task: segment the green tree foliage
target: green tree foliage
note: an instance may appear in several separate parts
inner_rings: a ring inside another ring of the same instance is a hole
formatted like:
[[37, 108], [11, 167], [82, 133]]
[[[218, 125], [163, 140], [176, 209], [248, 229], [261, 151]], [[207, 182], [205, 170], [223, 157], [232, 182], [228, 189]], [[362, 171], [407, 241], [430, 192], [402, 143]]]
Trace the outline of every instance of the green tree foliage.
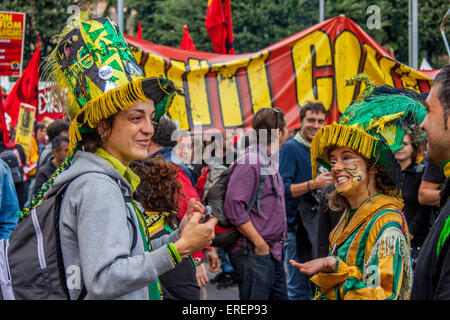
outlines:
[[201, 51], [213, 51], [210, 40], [205, 28], [205, 17], [207, 6], [207, 1], [203, 0], [170, 0], [160, 1], [154, 0], [150, 1], [144, 0], [129, 0], [125, 2], [129, 9], [136, 9], [138, 13], [135, 19], [136, 31], [138, 21], [141, 21], [143, 34], [143, 39], [159, 44], [175, 47], [180, 46], [183, 34], [183, 25], [187, 24], [189, 32], [197, 49]]
[[[325, 16], [327, 18], [344, 14], [355, 22], [361, 27], [382, 46], [389, 46], [394, 50], [396, 59], [404, 63], [408, 64], [409, 36], [408, 29], [409, 17], [408, 0], [343, 0], [337, 1], [325, 0], [326, 5]], [[432, 1], [418, 1], [419, 28], [419, 64], [424, 57], [436, 68], [442, 67], [445, 63], [446, 50], [440, 33], [439, 26], [449, 6], [448, 0], [434, 0]], [[369, 29], [367, 25], [367, 20], [371, 14], [367, 12], [367, 8], [371, 5], [377, 5], [380, 9], [380, 15], [381, 29]], [[450, 23], [447, 23], [447, 31], [450, 27]]]
[[56, 42], [54, 36], [58, 34], [62, 29], [70, 15], [67, 12], [67, 8], [75, 1], [67, 0], [4, 0], [0, 2], [0, 11], [5, 11], [22, 12], [26, 13], [26, 27], [24, 47], [24, 57], [23, 66], [24, 70], [36, 48], [39, 35], [41, 38], [41, 59], [46, 56], [54, 49]]
[[[246, 53], [260, 50], [309, 27], [319, 22], [319, 0], [231, 0], [232, 16], [236, 53]], [[183, 32], [183, 25], [187, 24], [192, 38], [198, 50], [205, 51], [213, 51], [212, 46], [204, 25], [207, 4], [207, 0], [125, 0], [126, 6], [136, 9], [138, 13], [135, 23], [142, 21], [144, 39], [160, 44], [179, 47]], [[325, 19], [338, 16], [342, 14], [353, 20], [381, 45], [391, 47], [394, 51], [396, 59], [408, 65], [408, 0], [325, 0]], [[424, 56], [435, 68], [439, 68], [446, 63], [446, 52], [439, 30], [439, 26], [448, 7], [448, 0], [435, 0], [431, 1], [419, 1], [419, 63]], [[377, 5], [380, 9], [380, 29], [369, 29], [367, 21], [371, 14], [366, 11], [370, 5]]]
[[[318, 21], [318, 10], [311, 4], [311, 0], [255, 0], [235, 1], [231, 0], [232, 18], [236, 53], [244, 53], [258, 51], [300, 31], [312, 25]], [[143, 30], [143, 38], [156, 43], [170, 46], [179, 47], [183, 33], [183, 25], [186, 23], [197, 50], [213, 52], [209, 36], [205, 27], [205, 18], [207, 7], [207, 0], [167, 0], [161, 1], [129, 0], [125, 2], [127, 7], [135, 9], [139, 12], [135, 22], [141, 21]]]
[[[236, 53], [245, 53], [258, 51], [301, 31], [319, 22], [319, 0], [231, 0], [232, 16]], [[197, 50], [211, 52], [213, 49], [205, 27], [205, 17], [207, 6], [207, 0], [124, 0], [126, 11], [125, 15], [126, 31], [136, 33], [138, 20], [142, 23], [144, 39], [158, 44], [179, 47], [183, 33], [183, 25], [187, 23], [189, 31]], [[394, 49], [396, 59], [404, 63], [408, 63], [408, 0], [325, 0], [325, 19], [331, 18], [343, 14], [353, 20], [380, 44]], [[27, 13], [24, 61], [26, 65], [35, 49], [38, 36], [41, 36], [41, 55], [46, 57], [55, 46], [54, 36], [62, 29], [70, 15], [66, 9], [71, 5], [78, 5], [83, 7], [85, 3], [95, 3], [101, 0], [84, 1], [80, 0], [2, 0], [0, 4], [0, 11], [18, 11]], [[448, 8], [448, 0], [434, 0], [432, 1], [419, 1], [419, 62], [424, 56], [436, 68], [442, 67], [448, 60], [439, 27], [443, 17]], [[372, 4], [380, 7], [381, 29], [369, 29], [367, 25], [368, 14], [366, 9]], [[106, 0], [109, 7], [116, 6], [117, 0]], [[130, 17], [131, 8], [137, 10], [137, 16]], [[445, 30], [449, 30], [449, 21]]]

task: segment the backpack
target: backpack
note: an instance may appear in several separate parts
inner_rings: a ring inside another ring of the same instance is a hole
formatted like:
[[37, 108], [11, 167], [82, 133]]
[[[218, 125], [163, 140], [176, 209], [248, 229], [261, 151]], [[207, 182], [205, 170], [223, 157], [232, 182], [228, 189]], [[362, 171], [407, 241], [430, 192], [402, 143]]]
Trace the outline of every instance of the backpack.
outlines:
[[18, 151], [14, 149], [7, 149], [0, 153], [0, 158], [7, 163], [10, 169], [14, 184], [20, 183], [25, 181], [25, 175], [21, 160], [20, 159], [18, 153]]
[[[224, 205], [226, 192], [230, 176], [231, 164], [229, 168], [224, 165], [218, 164], [212, 164], [209, 167], [202, 200], [203, 204], [211, 207], [211, 214], [218, 219], [218, 226], [229, 230], [221, 232], [217, 232], [211, 245], [217, 247], [225, 249], [236, 242], [242, 236], [240, 232], [230, 224], [226, 216], [224, 210]], [[256, 202], [259, 212], [264, 184], [267, 175], [260, 175], [259, 186], [258, 184], [257, 192], [252, 197], [249, 205], [246, 210], [249, 213]]]
[[[60, 209], [65, 190], [71, 181], [69, 181], [47, 198], [37, 207], [32, 209], [30, 214], [20, 221], [8, 240], [4, 239], [0, 240], [0, 283], [2, 298], [6, 300], [71, 300], [67, 286], [65, 272], [61, 249], [59, 230], [59, 223]], [[88, 294], [84, 285], [77, 300], [82, 300]], [[135, 228], [133, 239], [133, 249], [137, 240], [137, 231]], [[126, 202], [130, 202], [132, 198], [123, 196]], [[127, 219], [134, 226], [131, 219], [127, 213]]]

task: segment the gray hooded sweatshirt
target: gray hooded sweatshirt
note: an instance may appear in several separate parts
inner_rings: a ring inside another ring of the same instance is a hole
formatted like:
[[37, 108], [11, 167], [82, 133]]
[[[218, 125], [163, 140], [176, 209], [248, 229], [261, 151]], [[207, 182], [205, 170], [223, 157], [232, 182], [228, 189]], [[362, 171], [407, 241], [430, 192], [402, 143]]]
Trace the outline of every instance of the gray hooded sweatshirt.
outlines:
[[[131, 204], [125, 202], [124, 197], [130, 196], [131, 186], [106, 160], [90, 152], [77, 151], [70, 167], [57, 176], [47, 194], [50, 195], [66, 182], [72, 180], [67, 188], [62, 201], [60, 220], [60, 236], [62, 253], [68, 286], [71, 299], [78, 299], [84, 284], [88, 293], [85, 299], [148, 299], [148, 285], [156, 280], [158, 276], [175, 267], [164, 244], [178, 240], [180, 235], [179, 230], [151, 242], [152, 248], [151, 252], [145, 252], [137, 218]], [[133, 248], [133, 238], [135, 243]]]

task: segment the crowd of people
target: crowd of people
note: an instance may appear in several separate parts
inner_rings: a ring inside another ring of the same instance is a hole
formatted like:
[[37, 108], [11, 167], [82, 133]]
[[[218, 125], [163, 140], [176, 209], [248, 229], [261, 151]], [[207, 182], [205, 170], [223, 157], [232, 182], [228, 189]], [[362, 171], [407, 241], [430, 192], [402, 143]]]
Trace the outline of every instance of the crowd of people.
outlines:
[[[107, 17], [82, 22], [88, 25], [105, 27], [104, 41], [111, 49], [98, 53], [115, 61], [114, 77], [107, 74], [113, 70], [98, 66], [98, 76], [86, 70], [80, 75], [71, 74], [77, 68], [88, 68], [72, 48], [84, 46], [92, 35], [67, 25], [51, 58], [53, 79], [62, 87], [61, 76], [71, 81], [66, 118], [48, 124], [36, 123], [30, 155], [28, 160], [20, 146], [1, 145], [1, 152], [14, 150], [21, 165], [20, 180], [13, 181], [13, 168], [1, 159], [1, 201], [0, 238], [8, 239], [18, 224], [50, 196], [65, 188], [60, 208], [58, 233], [65, 273], [77, 269], [81, 277], [76, 285], [68, 285], [69, 298], [74, 299], [160, 299], [206, 300], [207, 271], [218, 274], [210, 281], [222, 289], [237, 284], [240, 300], [383, 299], [450, 299], [449, 194], [450, 146], [450, 65], [443, 67], [435, 79], [429, 94], [418, 94], [411, 90], [374, 86], [347, 108], [338, 123], [327, 124], [327, 111], [321, 102], [308, 102], [299, 109], [299, 130], [289, 130], [284, 112], [277, 108], [260, 108], [251, 120], [252, 130], [214, 134], [181, 131], [167, 113], [174, 96], [181, 93], [169, 79], [144, 77], [115, 25]], [[369, 78], [358, 75], [355, 79], [369, 83]]]

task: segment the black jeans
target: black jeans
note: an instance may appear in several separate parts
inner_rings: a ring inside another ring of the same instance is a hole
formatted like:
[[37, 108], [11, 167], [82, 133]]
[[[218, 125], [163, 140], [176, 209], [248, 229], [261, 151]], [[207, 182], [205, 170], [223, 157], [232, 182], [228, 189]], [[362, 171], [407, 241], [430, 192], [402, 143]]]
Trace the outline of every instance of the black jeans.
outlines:
[[288, 300], [287, 292], [285, 271], [283, 265], [283, 260], [279, 261], [273, 258], [271, 254], [260, 256], [255, 254], [253, 249], [248, 248], [244, 248], [235, 253], [229, 254], [230, 260], [235, 270], [239, 287], [239, 296], [240, 300]]

